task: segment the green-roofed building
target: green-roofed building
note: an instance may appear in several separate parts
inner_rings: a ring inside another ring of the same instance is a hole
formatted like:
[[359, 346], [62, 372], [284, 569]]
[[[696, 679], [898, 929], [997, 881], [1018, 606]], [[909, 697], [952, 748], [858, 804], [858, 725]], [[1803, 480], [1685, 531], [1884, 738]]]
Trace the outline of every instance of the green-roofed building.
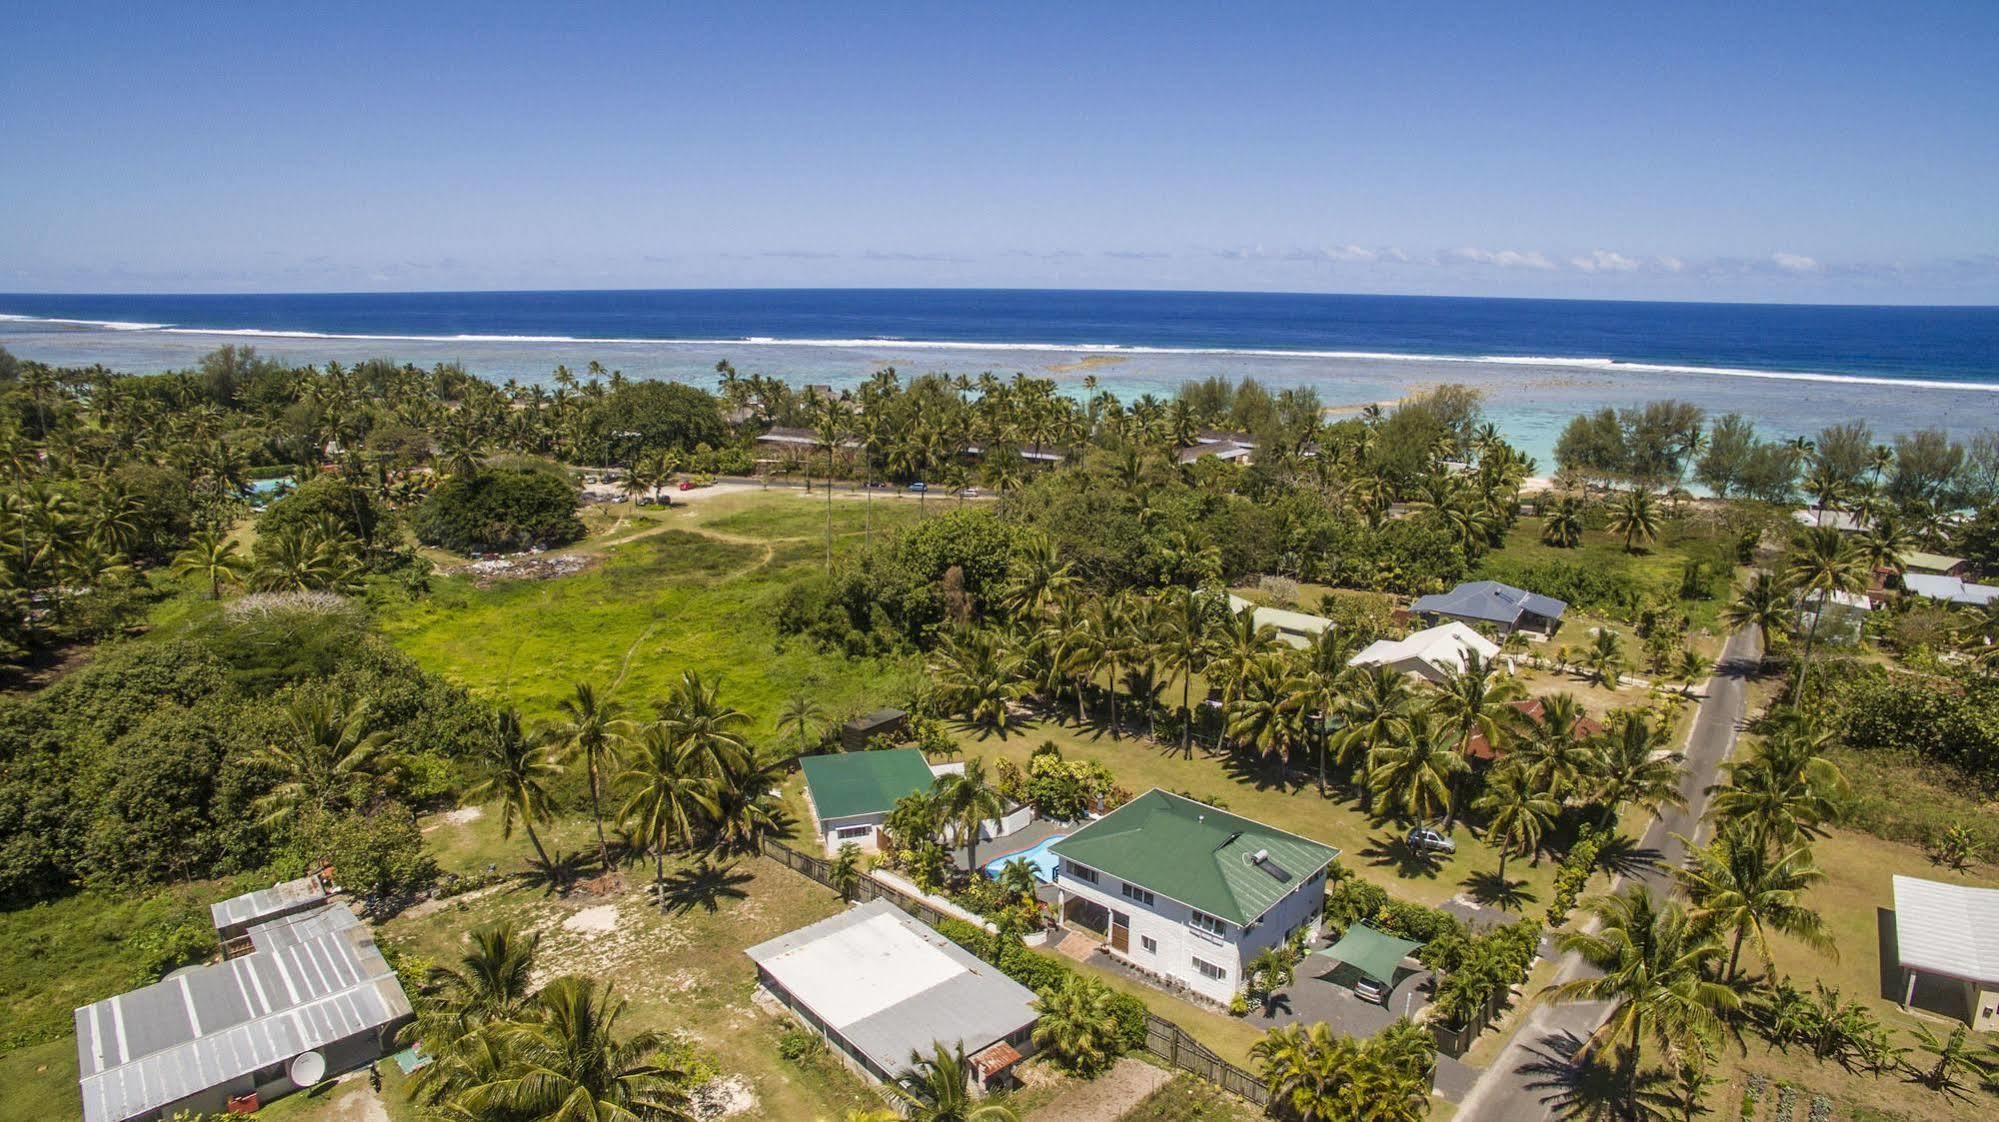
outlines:
[[918, 749], [902, 748], [812, 756], [800, 760], [807, 784], [807, 799], [829, 854], [845, 842], [853, 842], [865, 849], [877, 849], [877, 830], [896, 802], [907, 795], [931, 789], [935, 774]]
[[1111, 951], [1141, 970], [1176, 981], [1213, 1000], [1226, 1002], [1244, 985], [1243, 966], [1262, 949], [1282, 943], [1296, 929], [1316, 930], [1323, 904], [1326, 870], [1339, 854], [1336, 848], [1155, 788], [1049, 847], [1061, 860], [1056, 876], [1062, 922], [1104, 935]]

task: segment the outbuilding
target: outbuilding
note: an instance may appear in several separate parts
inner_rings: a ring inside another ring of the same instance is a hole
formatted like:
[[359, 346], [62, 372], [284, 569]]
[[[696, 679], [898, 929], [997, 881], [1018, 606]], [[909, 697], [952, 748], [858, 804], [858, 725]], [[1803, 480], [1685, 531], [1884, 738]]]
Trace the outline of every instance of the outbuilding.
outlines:
[[916, 748], [902, 748], [873, 751], [858, 751], [805, 757], [799, 762], [806, 781], [806, 797], [827, 852], [832, 853], [849, 841], [868, 851], [878, 848], [877, 832], [899, 799], [932, 789], [936, 773]]
[[892, 738], [900, 734], [908, 722], [908, 713], [897, 709], [883, 708], [854, 718], [842, 724], [839, 736], [842, 748], [848, 752], [860, 752], [867, 748], [870, 742], [878, 738]]
[[[1898, 875], [1893, 878], [1896, 950], [1903, 979], [1902, 1003], [1905, 1008], [1915, 1003], [1960, 1017], [1978, 1032], [1999, 1029], [1999, 890], [1945, 883]], [[1919, 987], [1926, 978], [1932, 982], [1924, 1001], [1919, 1002]]]
[[912, 1054], [929, 1057], [937, 1046], [963, 1050], [982, 1088], [1009, 1083], [1013, 1065], [1033, 1051], [1034, 993], [885, 900], [875, 900], [748, 949], [745, 953], [756, 964], [760, 986], [829, 1044], [848, 1065], [872, 1081], [894, 1083], [913, 1067]]
[[205, 1114], [257, 1109], [265, 1103], [391, 1053], [397, 1032], [413, 1015], [397, 977], [376, 946], [371, 929], [342, 904], [327, 904], [248, 928], [249, 954], [178, 972], [157, 983], [75, 1010], [83, 1122], [130, 1122], [168, 1117], [182, 1110]]

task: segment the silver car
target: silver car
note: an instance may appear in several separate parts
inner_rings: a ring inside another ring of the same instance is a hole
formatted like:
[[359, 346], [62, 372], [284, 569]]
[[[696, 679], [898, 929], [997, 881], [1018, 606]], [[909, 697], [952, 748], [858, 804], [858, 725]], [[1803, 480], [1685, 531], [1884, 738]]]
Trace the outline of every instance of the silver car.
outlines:
[[1405, 842], [1409, 847], [1418, 851], [1448, 854], [1454, 854], [1456, 850], [1455, 842], [1442, 833], [1432, 828], [1419, 826], [1412, 829], [1405, 838]]

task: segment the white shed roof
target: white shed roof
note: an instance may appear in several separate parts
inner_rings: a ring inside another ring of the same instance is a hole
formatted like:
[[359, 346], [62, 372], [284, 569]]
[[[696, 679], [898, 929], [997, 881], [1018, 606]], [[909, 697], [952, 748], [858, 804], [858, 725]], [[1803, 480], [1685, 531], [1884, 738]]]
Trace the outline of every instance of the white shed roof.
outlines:
[[1903, 967], [1978, 982], [1999, 982], [1999, 890], [1942, 883], [1898, 875], [1893, 878], [1898, 956]]
[[1501, 648], [1463, 623], [1456, 620], [1415, 632], [1401, 640], [1377, 640], [1349, 660], [1349, 665], [1397, 665], [1412, 661], [1419, 661], [1440, 670], [1462, 670], [1468, 660], [1468, 652], [1477, 652], [1482, 659], [1488, 660], [1497, 656]]
[[912, 1051], [930, 1052], [933, 1042], [962, 1045], [969, 1054], [1036, 1021], [1033, 993], [938, 933], [922, 925], [886, 900], [877, 900], [748, 949], [745, 953], [797, 1000], [889, 1074], [908, 1068]]

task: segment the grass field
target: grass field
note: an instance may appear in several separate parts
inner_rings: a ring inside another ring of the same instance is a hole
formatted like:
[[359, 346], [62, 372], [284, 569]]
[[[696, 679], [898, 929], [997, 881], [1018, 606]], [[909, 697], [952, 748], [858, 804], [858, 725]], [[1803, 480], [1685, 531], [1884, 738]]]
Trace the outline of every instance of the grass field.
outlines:
[[[1543, 564], [1557, 562], [1603, 569], [1609, 573], [1626, 575], [1649, 592], [1677, 602], [1690, 618], [1690, 635], [1702, 653], [1713, 656], [1725, 634], [1719, 622], [1721, 600], [1677, 601], [1683, 563], [1697, 552], [1704, 553], [1712, 546], [1706, 531], [1687, 522], [1665, 519], [1659, 539], [1634, 553], [1624, 551], [1622, 538], [1600, 531], [1585, 531], [1581, 544], [1575, 549], [1561, 549], [1542, 543], [1540, 519], [1523, 517], [1508, 534], [1502, 545], [1486, 557], [1489, 563]], [[1563, 629], [1561, 642], [1586, 642], [1572, 636], [1584, 630], [1572, 627], [1573, 620]]]
[[1180, 1075], [1122, 1117], [1121, 1122], [1244, 1122], [1263, 1117], [1259, 1111], [1210, 1084], [1186, 1075]]
[[[586, 572], [554, 580], [501, 582], [481, 590], [463, 576], [443, 577], [429, 599], [388, 607], [380, 620], [385, 634], [427, 668], [490, 699], [511, 701], [530, 716], [547, 716], [577, 681], [592, 681], [641, 713], [689, 668], [722, 683], [723, 699], [755, 717], [759, 734], [767, 736], [785, 699], [801, 691], [816, 697], [835, 716], [890, 701], [904, 694], [916, 671], [913, 661], [854, 661], [795, 643], [781, 643], [772, 623], [774, 599], [789, 581], [824, 566], [825, 511], [793, 495], [719, 497], [646, 514], [653, 523], [596, 554], [602, 560]], [[835, 502], [835, 552], [856, 548], [870, 518], [877, 529], [916, 516], [912, 504], [878, 503], [871, 516], [860, 502]]]

